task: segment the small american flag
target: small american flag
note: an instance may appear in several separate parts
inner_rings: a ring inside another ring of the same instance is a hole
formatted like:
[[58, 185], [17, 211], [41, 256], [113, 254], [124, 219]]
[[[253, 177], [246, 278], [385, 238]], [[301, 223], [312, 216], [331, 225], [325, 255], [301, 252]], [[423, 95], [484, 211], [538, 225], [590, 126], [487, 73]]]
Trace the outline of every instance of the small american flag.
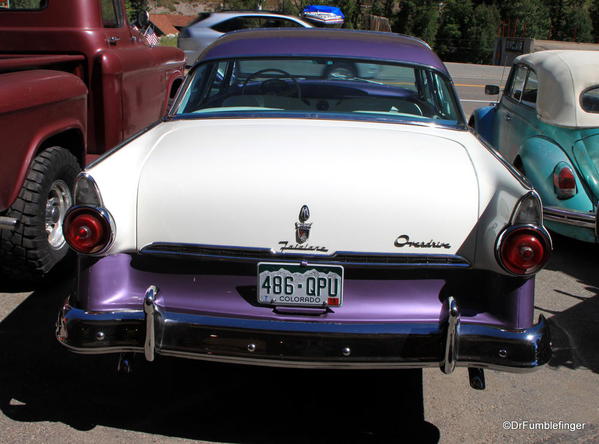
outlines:
[[148, 44], [152, 47], [158, 46], [159, 44], [159, 39], [158, 37], [152, 28], [153, 27], [148, 27], [146, 31], [144, 32], [144, 36]]

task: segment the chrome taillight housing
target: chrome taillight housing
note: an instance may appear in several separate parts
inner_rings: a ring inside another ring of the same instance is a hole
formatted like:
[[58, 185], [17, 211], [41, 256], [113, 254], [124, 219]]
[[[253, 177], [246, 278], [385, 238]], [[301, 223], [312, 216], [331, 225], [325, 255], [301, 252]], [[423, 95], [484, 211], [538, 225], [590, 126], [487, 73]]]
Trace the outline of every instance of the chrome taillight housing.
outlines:
[[566, 162], [559, 162], [554, 169], [553, 174], [554, 191], [559, 199], [567, 199], [573, 197], [577, 191], [575, 175], [571, 167]]
[[497, 240], [496, 249], [497, 260], [504, 270], [514, 275], [530, 275], [539, 271], [548, 261], [552, 247], [551, 238], [543, 225], [541, 200], [535, 191], [531, 191], [519, 201], [510, 220], [510, 224], [501, 232]]
[[508, 229], [502, 233], [498, 243], [498, 258], [500, 263], [505, 270], [515, 275], [529, 275], [537, 272], [544, 266], [549, 258], [551, 249], [551, 243], [546, 233], [536, 227], [530, 226], [515, 226]]
[[100, 254], [107, 250], [110, 246], [114, 238], [115, 230], [115, 226], [112, 218], [109, 212], [102, 208], [87, 206], [75, 206], [68, 210], [63, 223], [63, 232], [66, 240], [70, 247], [78, 253], [91, 255]]

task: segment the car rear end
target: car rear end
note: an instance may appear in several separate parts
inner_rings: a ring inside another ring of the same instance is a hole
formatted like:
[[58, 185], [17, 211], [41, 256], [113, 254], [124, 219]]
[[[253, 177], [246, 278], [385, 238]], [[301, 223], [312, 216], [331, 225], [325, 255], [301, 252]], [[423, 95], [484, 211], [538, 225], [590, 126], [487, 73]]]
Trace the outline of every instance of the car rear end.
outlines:
[[[158, 125], [92, 167], [78, 181], [75, 206], [64, 224], [70, 245], [81, 254], [78, 284], [60, 315], [57, 337], [64, 345], [79, 353], [141, 352], [149, 361], [160, 355], [259, 365], [316, 368], [372, 368], [439, 367], [448, 374], [457, 366], [518, 371], [532, 370], [550, 358], [549, 333], [545, 320], [534, 321], [534, 276], [548, 260], [552, 242], [544, 228], [540, 198], [521, 176], [467, 130], [444, 67], [423, 43], [410, 38], [355, 33], [278, 31], [268, 38], [264, 32], [230, 34], [212, 47], [252, 51], [246, 40], [265, 41], [276, 55], [225, 57], [218, 54], [194, 68], [167, 122]], [[381, 66], [375, 82], [352, 76], [324, 78], [309, 71], [344, 60]], [[379, 52], [380, 60], [312, 55], [324, 35], [331, 48], [339, 45]], [[413, 57], [391, 64], [384, 44], [392, 55], [400, 44], [412, 51]], [[471, 383], [481, 389], [479, 370], [472, 370]], [[304, 55], [284, 58], [291, 45]]]

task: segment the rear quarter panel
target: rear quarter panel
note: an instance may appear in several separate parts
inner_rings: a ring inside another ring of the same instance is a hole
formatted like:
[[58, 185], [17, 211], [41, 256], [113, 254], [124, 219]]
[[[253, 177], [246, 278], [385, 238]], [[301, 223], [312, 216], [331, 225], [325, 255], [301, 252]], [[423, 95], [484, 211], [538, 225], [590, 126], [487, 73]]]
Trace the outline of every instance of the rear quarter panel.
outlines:
[[582, 182], [577, 171], [576, 175], [577, 194], [571, 198], [562, 200], [557, 198], [554, 190], [553, 179], [553, 172], [555, 167], [558, 163], [563, 161], [572, 166], [573, 163], [560, 146], [554, 141], [548, 138], [541, 136], [537, 136], [529, 138], [525, 141], [520, 152], [521, 161], [527, 177], [538, 192], [542, 199], [544, 206], [558, 206], [564, 208], [581, 211], [593, 211], [593, 204], [586, 191], [586, 187]]

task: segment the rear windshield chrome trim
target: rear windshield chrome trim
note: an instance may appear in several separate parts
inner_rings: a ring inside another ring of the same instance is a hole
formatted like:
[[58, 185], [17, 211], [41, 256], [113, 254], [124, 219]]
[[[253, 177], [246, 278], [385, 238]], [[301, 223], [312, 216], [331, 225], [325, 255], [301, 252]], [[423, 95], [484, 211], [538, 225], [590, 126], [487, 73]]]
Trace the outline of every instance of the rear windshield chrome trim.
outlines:
[[433, 267], [468, 268], [472, 266], [468, 260], [458, 255], [439, 255], [403, 254], [367, 252], [338, 251], [331, 255], [296, 253], [280, 253], [267, 248], [262, 248], [171, 243], [153, 243], [142, 248], [139, 254], [151, 256], [161, 256], [165, 257], [227, 261], [236, 262], [256, 262], [264, 260], [273, 260], [283, 262], [296, 263], [301, 260], [309, 260], [310, 262], [363, 267]]
[[446, 125], [433, 122], [381, 117], [352, 115], [350, 118], [345, 114], [341, 114], [297, 113], [270, 111], [251, 112], [245, 111], [230, 111], [228, 112], [222, 112], [195, 114], [180, 114], [172, 115], [165, 119], [166, 121], [187, 120], [228, 119], [306, 119], [368, 122], [394, 124], [400, 124], [458, 131], [469, 131], [468, 126], [463, 123], [451, 124]]

